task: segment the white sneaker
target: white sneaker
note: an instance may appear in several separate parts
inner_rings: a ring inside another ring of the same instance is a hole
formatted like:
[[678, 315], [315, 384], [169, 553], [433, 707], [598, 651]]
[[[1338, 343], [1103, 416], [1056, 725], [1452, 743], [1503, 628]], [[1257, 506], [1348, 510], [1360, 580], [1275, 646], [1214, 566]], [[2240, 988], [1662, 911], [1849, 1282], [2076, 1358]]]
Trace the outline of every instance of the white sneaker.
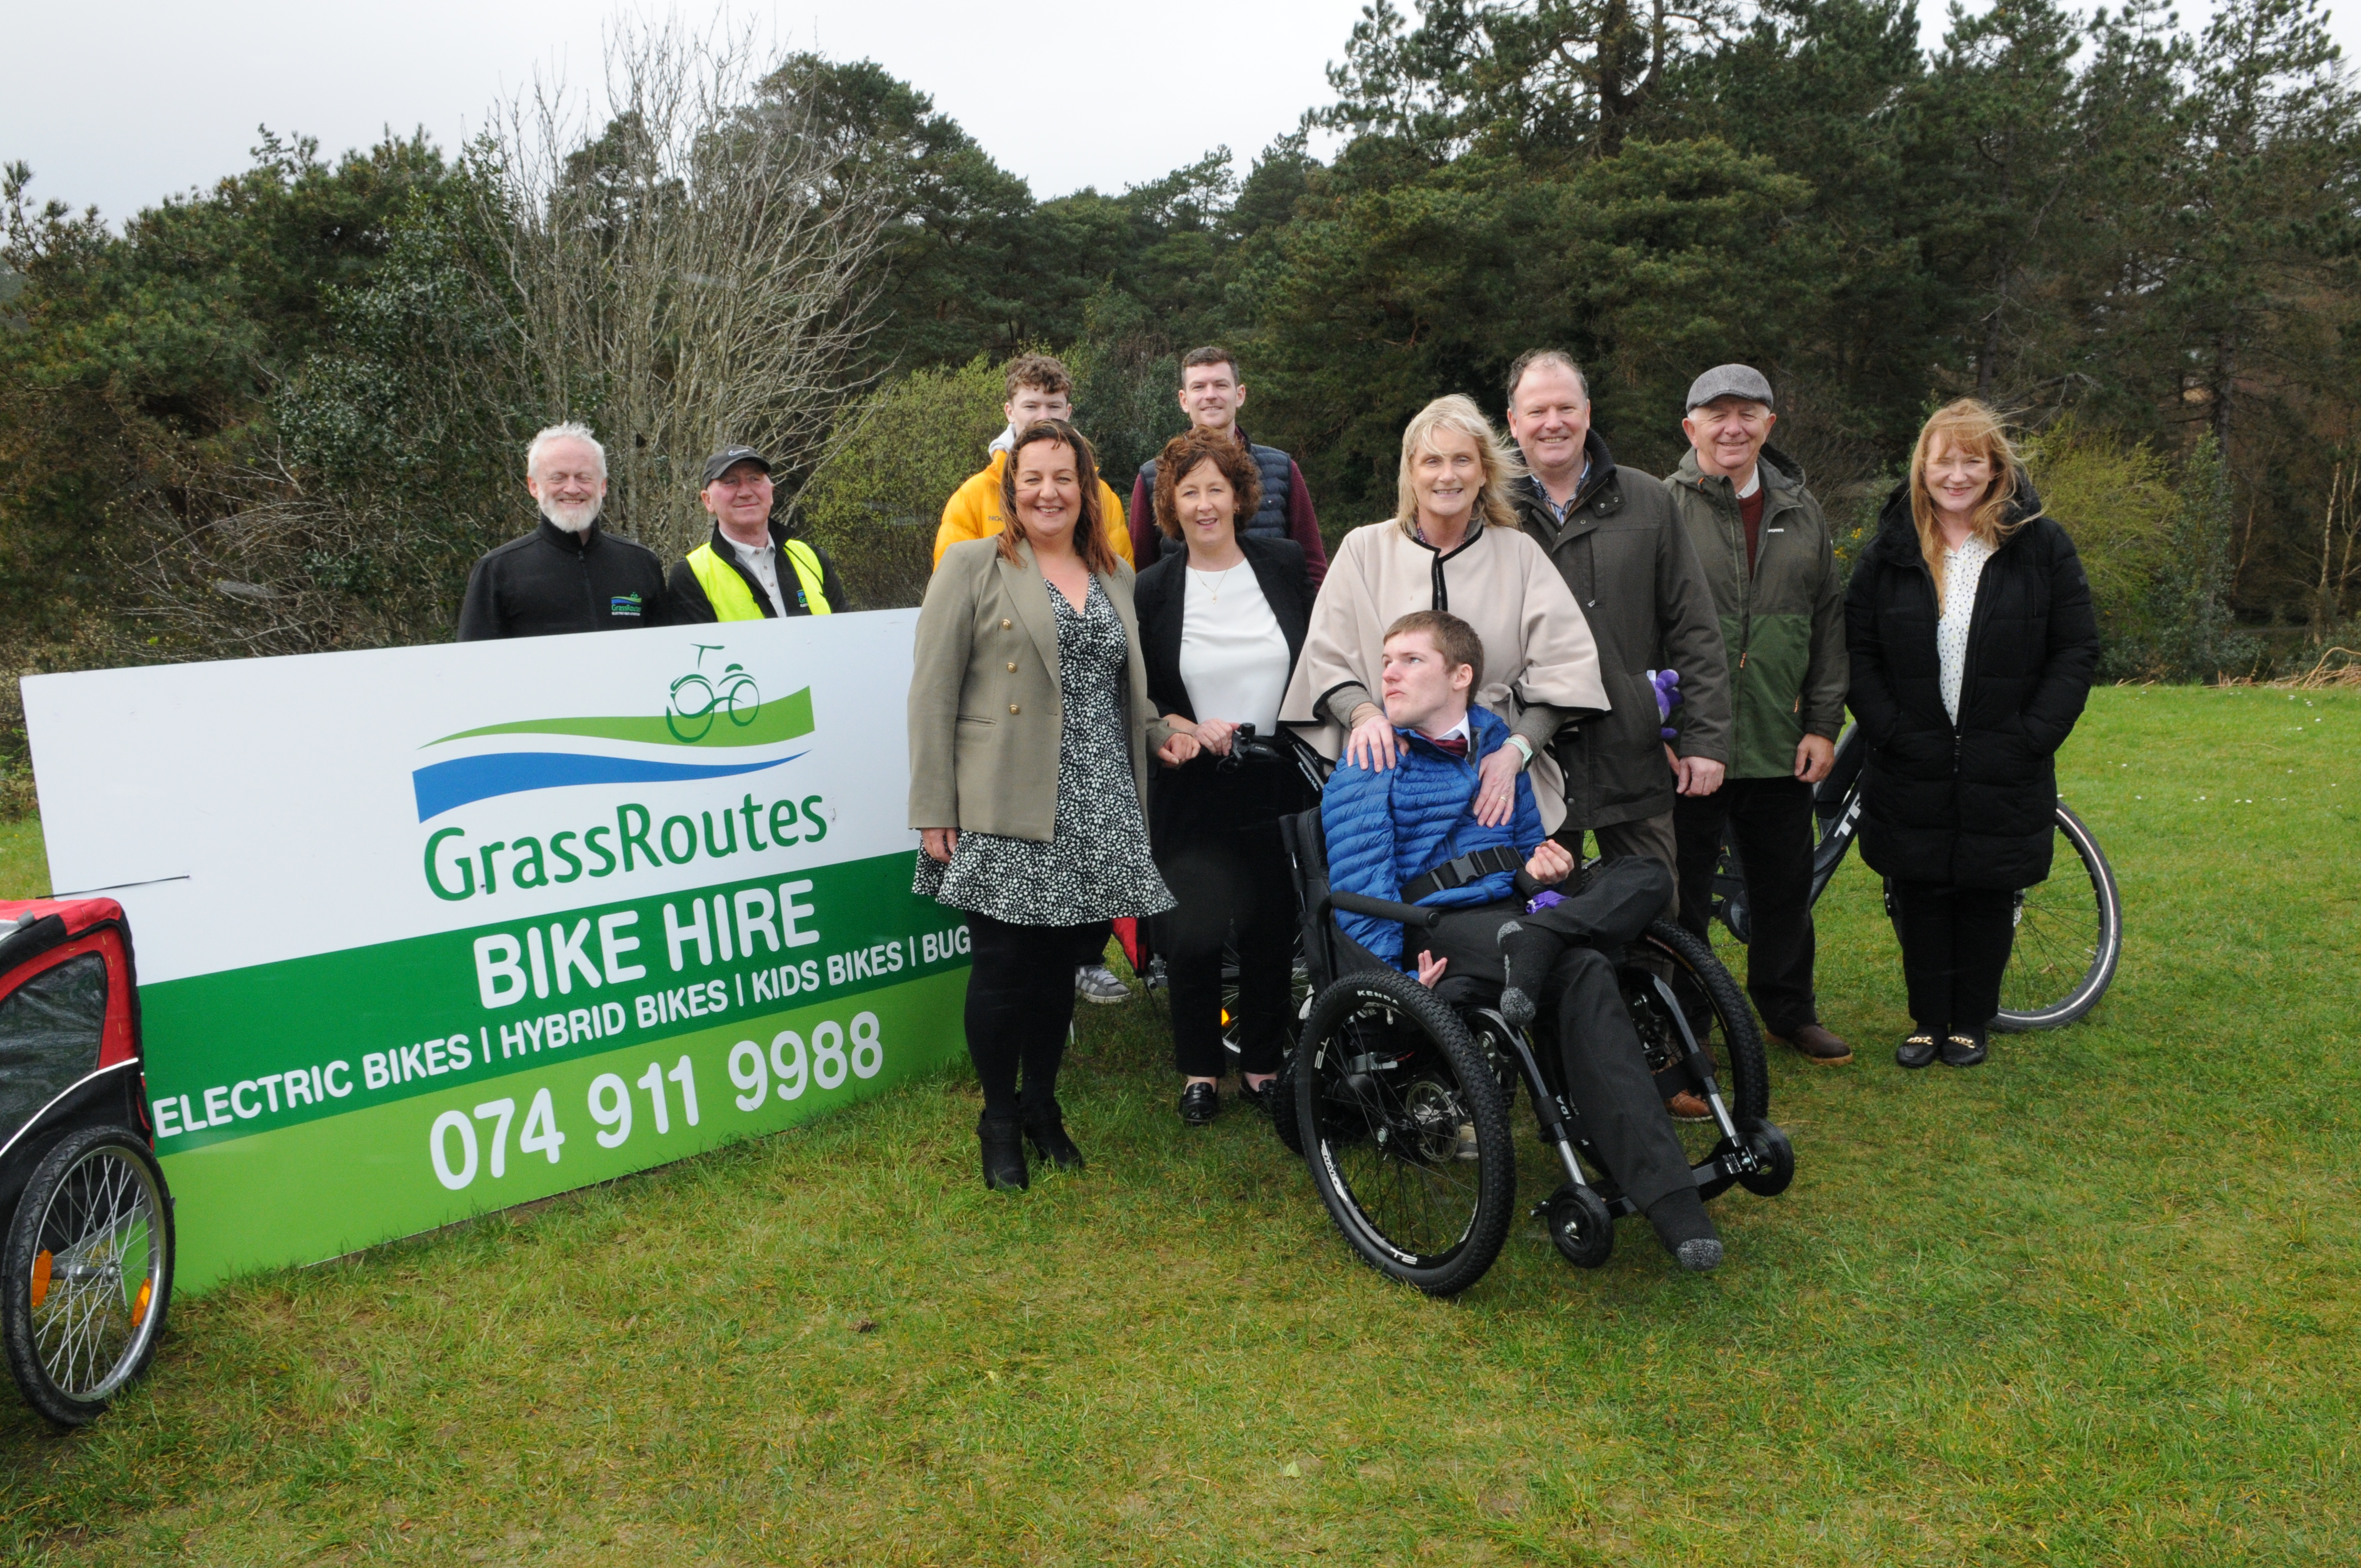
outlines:
[[1097, 1004], [1121, 1003], [1132, 999], [1132, 991], [1103, 963], [1079, 966], [1076, 971], [1076, 993], [1080, 999]]

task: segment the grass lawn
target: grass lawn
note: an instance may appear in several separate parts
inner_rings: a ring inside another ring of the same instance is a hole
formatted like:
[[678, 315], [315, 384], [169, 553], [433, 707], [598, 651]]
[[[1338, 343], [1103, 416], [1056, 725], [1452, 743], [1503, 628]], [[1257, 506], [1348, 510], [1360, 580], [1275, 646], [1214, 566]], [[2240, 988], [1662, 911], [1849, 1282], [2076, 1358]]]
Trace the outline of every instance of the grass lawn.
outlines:
[[[1900, 1072], [1899, 966], [1872, 878], [1852, 863], [1821, 906], [1823, 1014], [1860, 1051], [1836, 1071], [1774, 1056], [1773, 1114], [1794, 1135], [1801, 1170], [1784, 1198], [1718, 1201], [1730, 1261], [1711, 1277], [1677, 1277], [1642, 1226], [1627, 1222], [1609, 1267], [1578, 1275], [1525, 1224], [1483, 1284], [1455, 1303], [1420, 1299], [1356, 1263], [1268, 1127], [1235, 1111], [1201, 1134], [1178, 1126], [1157, 1003], [1089, 1010], [1063, 1096], [1092, 1168], [1013, 1201], [984, 1194], [974, 1174], [975, 1090], [956, 1073], [810, 1127], [325, 1266], [254, 1277], [179, 1304], [153, 1374], [93, 1430], [61, 1438], [0, 1393], [0, 1553], [60, 1563], [2345, 1563], [2361, 1531], [2355, 1463], [2361, 990], [2361, 694], [2114, 688], [2100, 692], [2064, 760], [2064, 789], [2114, 857], [2129, 910], [2124, 968], [2093, 1019], [2062, 1033], [2000, 1039], [1985, 1068]], [[38, 841], [0, 828], [0, 868], [19, 893], [40, 871]], [[1549, 1181], [1527, 1139], [1529, 1193]]]
[[38, 819], [27, 817], [15, 821], [0, 820], [0, 898], [23, 898], [47, 895], [51, 892], [44, 843]]

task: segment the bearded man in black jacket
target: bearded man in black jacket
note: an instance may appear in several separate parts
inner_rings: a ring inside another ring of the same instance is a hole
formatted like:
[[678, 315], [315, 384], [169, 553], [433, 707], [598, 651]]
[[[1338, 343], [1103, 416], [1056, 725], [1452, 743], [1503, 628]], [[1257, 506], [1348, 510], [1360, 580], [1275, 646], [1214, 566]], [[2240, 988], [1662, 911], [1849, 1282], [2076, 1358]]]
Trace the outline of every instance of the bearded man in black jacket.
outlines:
[[460, 611], [457, 641], [623, 629], [666, 624], [668, 605], [663, 563], [651, 550], [606, 532], [601, 513], [608, 482], [603, 448], [587, 426], [566, 422], [538, 432], [527, 447], [527, 486], [544, 518], [535, 532], [492, 550], [473, 568]]

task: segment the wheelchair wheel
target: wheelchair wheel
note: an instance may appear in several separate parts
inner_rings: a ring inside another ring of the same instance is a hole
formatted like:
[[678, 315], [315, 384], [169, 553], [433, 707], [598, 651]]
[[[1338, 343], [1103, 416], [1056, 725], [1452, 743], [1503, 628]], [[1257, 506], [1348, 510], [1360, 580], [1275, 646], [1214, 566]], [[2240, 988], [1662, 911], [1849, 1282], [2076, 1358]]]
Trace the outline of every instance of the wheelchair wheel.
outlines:
[[1568, 1185], [1561, 1186], [1544, 1206], [1544, 1217], [1550, 1238], [1562, 1255], [1575, 1266], [1590, 1269], [1604, 1266], [1611, 1255], [1614, 1240], [1613, 1219], [1605, 1201], [1594, 1190]]
[[1738, 1123], [1741, 1135], [1761, 1162], [1758, 1169], [1740, 1177], [1740, 1182], [1748, 1191], [1763, 1197], [1778, 1196], [1792, 1183], [1795, 1168], [1795, 1157], [1792, 1144], [1782, 1129], [1765, 1120], [1754, 1119]]
[[[1627, 950], [1631, 966], [1665, 978], [1701, 1049], [1706, 1054], [1734, 1123], [1766, 1118], [1770, 1101], [1764, 1046], [1750, 1008], [1737, 982], [1706, 944], [1675, 923], [1659, 919]], [[1673, 1069], [1682, 1052], [1679, 1030], [1651, 987], [1634, 984], [1627, 973], [1624, 988], [1626, 1003], [1653, 1070]], [[1695, 1115], [1701, 1102], [1675, 1102], [1675, 1118], [1687, 1158], [1693, 1167], [1708, 1157], [1722, 1140], [1719, 1127], [1708, 1116]], [[1699, 1190], [1708, 1199], [1727, 1188], [1724, 1179]]]
[[1454, 1295], [1478, 1281], [1495, 1260], [1511, 1224], [1516, 1175], [1508, 1113], [1492, 1069], [1453, 1012], [1411, 976], [1387, 970], [1356, 972], [1338, 981], [1316, 999], [1298, 1051], [1297, 1117], [1313, 1181], [1335, 1224], [1359, 1255], [1379, 1271], [1433, 1295]]
[[7, 1233], [0, 1287], [0, 1330], [9, 1367], [29, 1404], [51, 1421], [69, 1428], [94, 1421], [118, 1390], [144, 1370], [163, 1331], [172, 1278], [174, 1230], [160, 1169], [142, 1139], [126, 1128], [104, 1126], [71, 1133], [40, 1161], [26, 1188]]

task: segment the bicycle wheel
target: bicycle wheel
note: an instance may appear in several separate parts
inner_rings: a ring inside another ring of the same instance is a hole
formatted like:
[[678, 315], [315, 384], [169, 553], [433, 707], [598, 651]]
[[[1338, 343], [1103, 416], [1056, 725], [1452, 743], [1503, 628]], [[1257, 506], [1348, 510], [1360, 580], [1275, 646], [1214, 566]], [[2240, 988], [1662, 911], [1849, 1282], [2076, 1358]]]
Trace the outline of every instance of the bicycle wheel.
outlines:
[[1297, 1122], [1315, 1185], [1338, 1230], [1364, 1260], [1389, 1276], [1434, 1296], [1451, 1296], [1477, 1282], [1495, 1261], [1511, 1223], [1516, 1176], [1508, 1114], [1496, 1079], [1452, 1011], [1411, 977], [1387, 969], [1356, 973], [1335, 982], [1315, 1001], [1298, 1055]]
[[733, 726], [742, 728], [752, 723], [758, 716], [761, 704], [758, 686], [752, 676], [732, 665], [725, 675], [720, 691], [720, 705]]
[[[668, 694], [671, 705], [665, 715], [666, 728], [675, 740], [692, 744], [702, 740], [711, 728], [716, 697], [712, 685], [701, 675], [691, 674], [673, 681]], [[695, 697], [701, 692], [701, 698], [695, 707], [682, 696], [686, 691]]]
[[0, 1288], [0, 1332], [11, 1371], [31, 1406], [57, 1425], [80, 1426], [97, 1419], [116, 1391], [144, 1370], [160, 1336], [168, 1310], [174, 1250], [170, 1210], [159, 1168], [142, 1140], [126, 1128], [105, 1126], [71, 1133], [42, 1158], [19, 1201], [5, 1248], [5, 1287]]
[[[1735, 1122], [1767, 1119], [1769, 1102], [1768, 1073], [1763, 1044], [1751, 1010], [1735, 980], [1704, 943], [1675, 923], [1658, 919], [1629, 949], [1623, 989], [1626, 1004], [1653, 1071], [1675, 1070], [1683, 1048], [1677, 1025], [1665, 1013], [1661, 995], [1642, 978], [1651, 973], [1665, 979], [1714, 1074], [1727, 1107]], [[1722, 1142], [1719, 1127], [1708, 1115], [1682, 1117], [1676, 1108], [1675, 1122], [1688, 1163], [1694, 1166], [1708, 1157]], [[1708, 1198], [1727, 1188], [1727, 1179], [1699, 1189]]]
[[1993, 1025], [2004, 1033], [2059, 1027], [2081, 1018], [2095, 1006], [2110, 985], [2121, 956], [2123, 931], [2121, 897], [2112, 869], [2087, 826], [2061, 802], [2056, 810], [2057, 844], [2051, 877], [2017, 894], [2014, 943], [2001, 985], [2001, 1010]]

